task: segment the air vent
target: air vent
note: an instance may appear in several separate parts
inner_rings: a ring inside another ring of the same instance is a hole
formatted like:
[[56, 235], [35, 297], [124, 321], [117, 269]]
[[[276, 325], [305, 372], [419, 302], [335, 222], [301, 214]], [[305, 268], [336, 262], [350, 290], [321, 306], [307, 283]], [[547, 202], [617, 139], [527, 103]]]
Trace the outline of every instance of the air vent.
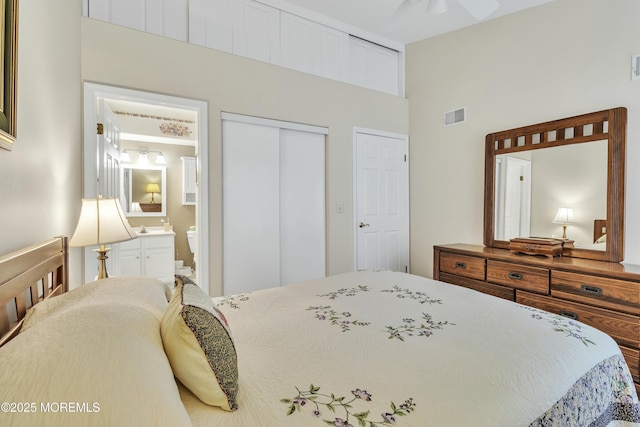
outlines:
[[632, 80], [640, 80], [640, 54], [636, 54], [632, 55], [632, 62], [631, 66], [632, 70]]
[[456, 125], [462, 123], [466, 121], [466, 108], [463, 107], [458, 109], [447, 112], [445, 112], [444, 117], [444, 126], [446, 127]]

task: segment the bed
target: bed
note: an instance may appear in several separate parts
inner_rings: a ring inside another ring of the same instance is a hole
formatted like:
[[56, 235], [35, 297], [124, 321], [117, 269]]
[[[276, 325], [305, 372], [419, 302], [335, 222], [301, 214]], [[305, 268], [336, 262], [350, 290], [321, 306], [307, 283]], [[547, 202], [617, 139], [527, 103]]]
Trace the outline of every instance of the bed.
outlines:
[[[616, 343], [604, 333], [575, 321], [464, 288], [409, 274], [385, 271], [352, 272], [294, 285], [210, 299], [189, 279], [178, 275], [175, 290], [152, 278], [115, 276], [42, 301], [39, 294], [22, 319], [13, 319], [11, 331], [21, 322], [18, 333], [0, 349], [0, 425], [123, 426], [364, 426], [640, 426], [640, 406], [629, 371]], [[47, 265], [51, 272], [66, 270], [66, 245], [61, 238], [62, 253]], [[6, 285], [17, 290], [16, 280], [3, 280], [0, 287], [3, 305], [18, 306], [7, 298]], [[12, 264], [16, 254], [0, 259], [0, 272]], [[187, 325], [184, 341], [175, 341], [176, 331]], [[17, 295], [33, 289], [30, 275]], [[67, 276], [52, 273], [58, 283]]]

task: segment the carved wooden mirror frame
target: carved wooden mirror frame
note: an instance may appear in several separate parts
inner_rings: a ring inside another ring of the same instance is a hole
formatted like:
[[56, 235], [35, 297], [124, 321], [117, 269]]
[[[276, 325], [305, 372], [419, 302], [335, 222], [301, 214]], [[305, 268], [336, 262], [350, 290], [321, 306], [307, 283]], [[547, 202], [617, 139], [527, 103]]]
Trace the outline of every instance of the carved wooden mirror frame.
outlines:
[[494, 221], [495, 209], [495, 179], [496, 155], [565, 145], [604, 140], [608, 140], [606, 229], [607, 233], [606, 250], [602, 251], [587, 249], [572, 248], [563, 250], [563, 256], [618, 262], [624, 260], [624, 188], [627, 110], [623, 106], [611, 109], [558, 120], [487, 134], [486, 139], [485, 152], [484, 245], [490, 247], [509, 248], [509, 241], [495, 239]]

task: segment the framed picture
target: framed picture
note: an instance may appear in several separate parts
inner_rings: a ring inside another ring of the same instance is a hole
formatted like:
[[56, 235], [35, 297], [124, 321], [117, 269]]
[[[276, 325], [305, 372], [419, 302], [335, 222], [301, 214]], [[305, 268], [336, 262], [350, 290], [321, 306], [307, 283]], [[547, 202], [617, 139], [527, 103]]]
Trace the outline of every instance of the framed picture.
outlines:
[[16, 110], [17, 68], [18, 0], [0, 0], [0, 59], [0, 147], [11, 151], [16, 138]]

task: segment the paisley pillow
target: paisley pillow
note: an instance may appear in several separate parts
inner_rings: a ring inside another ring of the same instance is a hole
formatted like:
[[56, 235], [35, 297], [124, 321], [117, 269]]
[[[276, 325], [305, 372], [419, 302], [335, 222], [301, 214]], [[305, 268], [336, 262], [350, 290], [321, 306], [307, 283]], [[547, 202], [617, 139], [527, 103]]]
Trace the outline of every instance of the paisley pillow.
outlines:
[[237, 410], [238, 375], [237, 356], [228, 324], [223, 314], [215, 308], [207, 294], [188, 278], [176, 275], [176, 290], [161, 320], [161, 334], [165, 351], [176, 378], [204, 403], [230, 411]]

